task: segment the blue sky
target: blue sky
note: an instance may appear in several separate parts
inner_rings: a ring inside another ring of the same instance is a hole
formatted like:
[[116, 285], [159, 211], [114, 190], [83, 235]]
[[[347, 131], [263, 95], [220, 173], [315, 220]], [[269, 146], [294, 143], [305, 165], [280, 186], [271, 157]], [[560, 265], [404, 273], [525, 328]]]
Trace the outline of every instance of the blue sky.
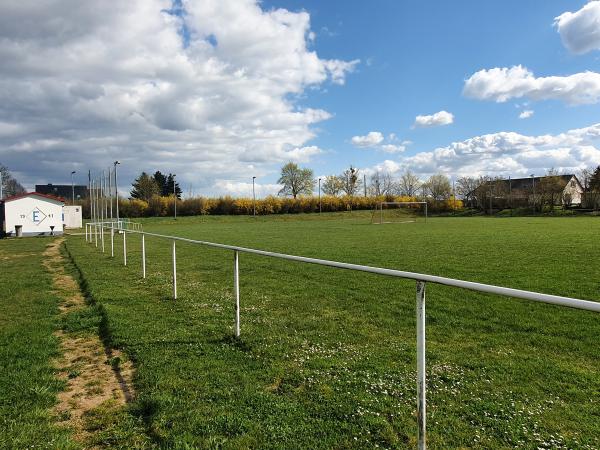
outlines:
[[[394, 133], [402, 140], [412, 141], [405, 154], [430, 150], [479, 135], [504, 131], [513, 131], [528, 135], [556, 134], [571, 129], [591, 125], [600, 119], [599, 104], [570, 106], [556, 100], [529, 102], [524, 108], [522, 99], [499, 103], [469, 99], [462, 95], [465, 79], [482, 69], [523, 65], [538, 76], [567, 75], [588, 70], [597, 71], [600, 67], [600, 51], [574, 56], [564, 47], [553, 23], [554, 18], [566, 11], [577, 11], [586, 1], [554, 1], [532, 2], [514, 1], [491, 2], [473, 1], [465, 2], [399, 1], [361, 2], [328, 2], [304, 0], [300, 1], [264, 1], [265, 8], [283, 7], [292, 10], [305, 10], [310, 13], [312, 28], [317, 35], [313, 46], [323, 58], [361, 59], [361, 64], [347, 77], [345, 86], [331, 86], [307, 91], [302, 103], [332, 112], [335, 116], [319, 125], [321, 131], [314, 142], [329, 152], [320, 157], [315, 169], [326, 173], [340, 169], [341, 161], [361, 167], [373, 165], [383, 158], [380, 152], [355, 148], [349, 141], [352, 136], [376, 130], [385, 134]], [[433, 114], [441, 109], [454, 113], [455, 121], [452, 125], [423, 129], [410, 129], [417, 114]], [[530, 119], [519, 119], [519, 113], [524, 109], [536, 111]]]
[[116, 3], [63, 0], [47, 3], [25, 0], [18, 3], [0, 2], [0, 160], [30, 189], [37, 183], [69, 183], [72, 169], [78, 182], [85, 183], [89, 169], [96, 176], [120, 159], [120, 192], [127, 196], [132, 181], [142, 171], [176, 173], [185, 194], [248, 196], [252, 191], [252, 176], [256, 176], [258, 196], [277, 194], [279, 169], [290, 160], [313, 169], [316, 176], [339, 174], [352, 164], [368, 176], [382, 170], [397, 178], [408, 169], [425, 179], [438, 171], [452, 177], [488, 175], [515, 176], [542, 174], [551, 168], [570, 173], [600, 165], [600, 0], [488, 1], [440, 1], [192, 0], [132, 0]]

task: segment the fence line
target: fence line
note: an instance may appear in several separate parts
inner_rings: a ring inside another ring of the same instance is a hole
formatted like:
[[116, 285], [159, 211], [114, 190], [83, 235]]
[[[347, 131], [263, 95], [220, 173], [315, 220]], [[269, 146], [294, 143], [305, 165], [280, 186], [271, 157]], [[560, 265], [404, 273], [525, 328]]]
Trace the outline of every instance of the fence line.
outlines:
[[426, 450], [426, 334], [425, 291], [426, 283], [433, 283], [475, 291], [545, 303], [595, 312], [600, 312], [600, 302], [572, 298], [455, 279], [432, 275], [334, 261], [286, 254], [186, 238], [141, 231], [141, 224], [135, 229], [128, 227], [134, 222], [119, 221], [123, 223], [111, 222], [92, 222], [86, 224], [86, 241], [97, 245], [97, 236], [100, 230], [103, 237], [105, 228], [111, 231], [111, 247], [112, 245], [112, 235], [116, 229], [123, 234], [123, 263], [127, 265], [126, 237], [128, 233], [142, 235], [142, 277], [146, 277], [145, 235], [172, 241], [173, 299], [177, 299], [176, 258], [176, 241], [233, 251], [234, 260], [235, 336], [240, 337], [239, 252], [349, 270], [371, 273], [416, 281], [417, 349], [417, 400], [418, 446], [419, 450]]

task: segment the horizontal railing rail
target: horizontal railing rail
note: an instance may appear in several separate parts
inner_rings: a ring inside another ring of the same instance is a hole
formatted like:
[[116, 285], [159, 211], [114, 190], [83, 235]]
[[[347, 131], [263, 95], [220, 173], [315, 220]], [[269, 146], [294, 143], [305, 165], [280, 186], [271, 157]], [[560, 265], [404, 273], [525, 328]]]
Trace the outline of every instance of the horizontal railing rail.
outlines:
[[256, 249], [143, 231], [115, 227], [115, 222], [91, 222], [86, 225], [86, 241], [91, 242], [95, 241], [98, 247], [98, 234], [104, 252], [104, 232], [111, 231], [111, 255], [114, 256], [114, 230], [123, 232], [123, 262], [127, 266], [127, 234], [139, 234], [142, 238], [142, 277], [146, 278], [146, 264], [145, 237], [149, 236], [172, 241], [173, 289], [173, 298], [177, 299], [176, 242], [182, 242], [226, 250], [234, 251], [235, 329], [236, 338], [240, 336], [239, 253], [245, 253], [280, 259], [381, 275], [412, 280], [416, 281], [417, 321], [417, 393], [418, 449], [426, 449], [426, 410], [425, 393], [426, 389], [425, 368], [425, 283], [432, 283], [480, 292], [573, 308], [595, 312], [600, 312], [600, 302], [542, 293], [420, 273], [355, 264], [287, 254]]

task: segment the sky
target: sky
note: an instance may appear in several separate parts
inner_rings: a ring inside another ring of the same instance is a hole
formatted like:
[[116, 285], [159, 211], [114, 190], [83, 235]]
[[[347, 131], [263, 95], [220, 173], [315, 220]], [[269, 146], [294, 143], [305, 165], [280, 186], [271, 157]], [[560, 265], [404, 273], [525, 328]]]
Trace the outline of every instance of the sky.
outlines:
[[229, 0], [130, 0], [126, 2], [82, 2], [78, 0], [6, 0], [0, 3], [0, 159], [27, 188], [44, 183], [69, 183], [72, 169], [77, 183], [86, 184], [89, 169], [96, 175], [119, 159], [119, 190], [125, 196], [139, 172], [175, 172], [185, 195], [251, 195], [254, 175], [258, 196], [277, 194], [280, 167], [290, 161], [312, 169], [316, 177], [338, 174], [352, 165], [368, 176], [378, 171], [397, 176], [408, 169], [425, 178], [438, 172], [452, 177], [486, 175], [515, 177], [544, 174], [550, 167], [568, 173], [600, 165], [600, 0], [405, 1]]

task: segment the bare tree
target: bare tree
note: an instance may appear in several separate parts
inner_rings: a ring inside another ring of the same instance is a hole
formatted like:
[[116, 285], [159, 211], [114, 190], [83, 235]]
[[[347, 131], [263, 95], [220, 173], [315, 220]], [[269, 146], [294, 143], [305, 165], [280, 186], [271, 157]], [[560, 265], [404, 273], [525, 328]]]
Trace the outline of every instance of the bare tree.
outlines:
[[407, 168], [401, 176], [398, 185], [398, 192], [400, 195], [413, 197], [417, 195], [418, 190], [422, 184], [418, 177]]
[[333, 196], [337, 196], [344, 191], [344, 181], [338, 176], [332, 175], [330, 176], [326, 176], [325, 180], [322, 187], [323, 192], [327, 195]]
[[466, 202], [464, 203], [470, 204], [475, 199], [476, 195], [476, 189], [480, 186], [481, 182], [481, 178], [469, 177], [464, 176], [457, 179], [456, 184], [456, 191], [459, 196]]
[[564, 189], [559, 173], [554, 169], [549, 169], [545, 177], [540, 178], [537, 196], [538, 194], [541, 206], [547, 205], [551, 210], [558, 202], [558, 200], [562, 200], [561, 196]]
[[370, 195], [379, 196], [383, 196], [387, 195], [392, 194], [397, 190], [397, 185], [394, 181], [392, 175], [388, 172], [383, 172], [376, 171], [370, 178], [370, 182], [369, 191]]
[[443, 174], [435, 174], [430, 177], [425, 184], [425, 188], [429, 195], [435, 200], [439, 201], [448, 199], [451, 195], [452, 189], [449, 178]]
[[347, 195], [356, 195], [360, 190], [362, 186], [362, 183], [359, 177], [359, 169], [350, 166], [350, 168], [344, 171], [340, 177], [344, 183], [343, 190]]
[[0, 170], [2, 186], [2, 192], [4, 197], [14, 196], [25, 192], [24, 188], [12, 175], [8, 168], [0, 164]]

